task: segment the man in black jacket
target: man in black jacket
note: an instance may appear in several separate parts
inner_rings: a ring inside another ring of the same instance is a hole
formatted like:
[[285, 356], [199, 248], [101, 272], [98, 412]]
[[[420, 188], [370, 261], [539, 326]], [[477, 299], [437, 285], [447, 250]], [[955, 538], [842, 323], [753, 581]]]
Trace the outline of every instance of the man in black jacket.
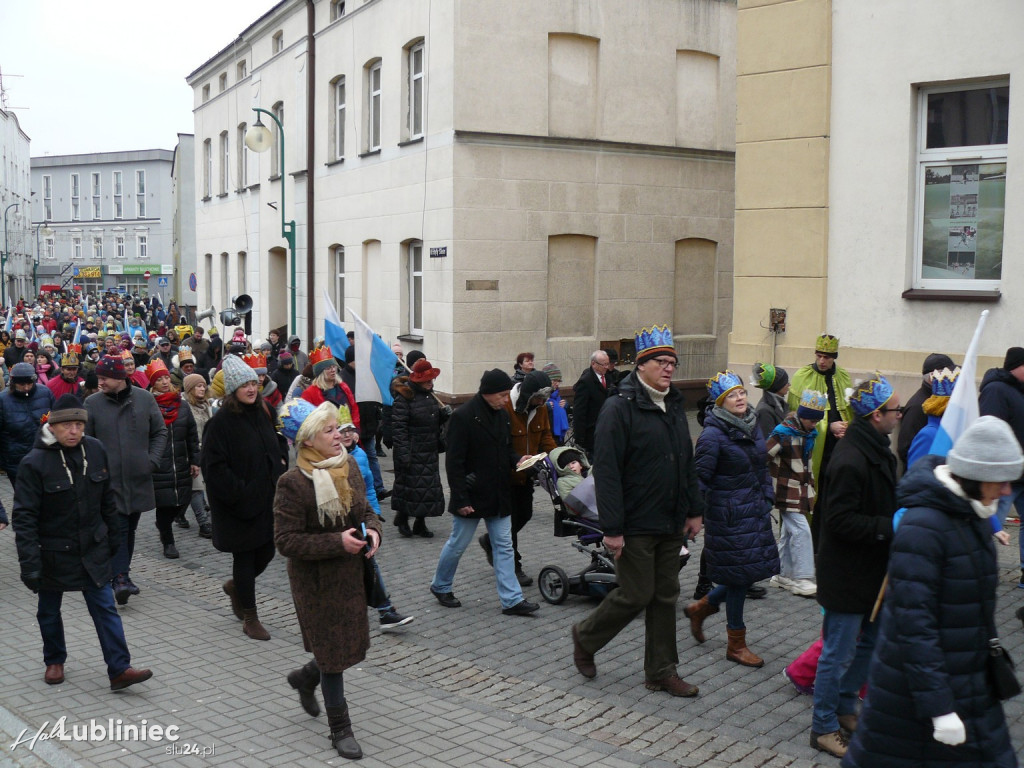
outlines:
[[820, 489], [821, 499], [814, 517], [819, 529], [817, 557], [817, 599], [823, 610], [823, 647], [815, 678], [811, 747], [841, 758], [846, 752], [850, 733], [857, 727], [856, 701], [866, 678], [877, 630], [871, 615], [885, 576], [893, 532], [892, 518], [896, 510], [896, 459], [890, 448], [889, 437], [900, 421], [900, 400], [885, 377], [878, 375], [857, 385], [849, 399], [855, 417], [834, 450]]
[[611, 374], [614, 369], [610, 362], [608, 354], [603, 350], [597, 350], [592, 354], [590, 367], [583, 372], [573, 387], [574, 395], [572, 406], [574, 437], [576, 444], [585, 450], [589, 458], [593, 459], [595, 429], [600, 410], [608, 396], [609, 389], [614, 383]]
[[515, 574], [511, 529], [511, 470], [523, 459], [513, 451], [509, 419], [505, 409], [513, 383], [508, 374], [497, 368], [484, 373], [477, 395], [456, 410], [449, 421], [446, 469], [450, 489], [449, 510], [453, 517], [451, 534], [442, 550], [430, 590], [441, 605], [451, 608], [461, 607], [461, 603], [453, 594], [452, 585], [460, 558], [473, 539], [479, 520], [484, 519], [493, 553], [493, 565], [503, 614], [525, 616], [537, 610], [539, 606], [525, 599]]
[[679, 592], [679, 554], [686, 541], [701, 531], [703, 511], [682, 395], [670, 383], [678, 360], [669, 327], [655, 325], [636, 334], [637, 368], [619, 383], [617, 392], [608, 399], [596, 424], [594, 472], [598, 510], [606, 548], [615, 557], [618, 586], [587, 618], [572, 628], [575, 666], [588, 679], [597, 675], [594, 654], [606, 645], [641, 612], [645, 612], [646, 632], [644, 671], [646, 688], [679, 696], [697, 696], [698, 689], [677, 675], [676, 608]]
[[917, 433], [927, 425], [927, 417], [922, 408], [924, 401], [932, 396], [932, 376], [935, 371], [940, 371], [947, 368], [952, 370], [955, 366], [951, 358], [944, 354], [938, 353], [933, 353], [926, 358], [922, 367], [922, 385], [908, 400], [904, 407], [904, 413], [900, 425], [897, 440], [897, 455], [905, 473], [908, 469], [907, 460], [910, 447]]
[[112, 557], [118, 547], [118, 514], [111, 491], [106, 452], [98, 440], [84, 435], [88, 414], [78, 399], [70, 394], [62, 396], [49, 414], [47, 423], [42, 427], [35, 445], [20, 465], [14, 501], [13, 516], [22, 582], [38, 596], [37, 617], [43, 641], [46, 684], [62, 684], [67, 653], [60, 609], [65, 591], [82, 591], [93, 621], [107, 667], [111, 690], [119, 690], [152, 677], [151, 671], [133, 669], [110, 585]]

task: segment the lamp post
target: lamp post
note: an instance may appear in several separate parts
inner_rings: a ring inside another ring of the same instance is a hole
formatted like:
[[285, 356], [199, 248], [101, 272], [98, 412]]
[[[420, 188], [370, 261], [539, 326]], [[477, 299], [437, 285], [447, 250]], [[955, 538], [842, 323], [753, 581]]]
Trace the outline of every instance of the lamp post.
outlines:
[[10, 209], [19, 207], [20, 203], [11, 203], [6, 208], [4, 212], [4, 233], [5, 245], [2, 259], [0, 259], [0, 305], [7, 306], [6, 268], [6, 264], [9, 258], [8, 241], [8, 213]]
[[281, 182], [281, 197], [280, 206], [282, 235], [288, 243], [290, 260], [290, 299], [291, 303], [290, 326], [290, 333], [295, 333], [297, 329], [296, 318], [296, 267], [295, 220], [285, 221], [285, 137], [282, 123], [274, 113], [255, 106], [252, 110], [257, 113], [256, 123], [247, 129], [244, 139], [246, 146], [252, 151], [261, 153], [270, 149], [273, 144], [273, 137], [271, 132], [261, 121], [260, 113], [266, 114], [276, 123], [280, 133], [280, 151], [279, 174]]
[[37, 273], [40, 262], [40, 257], [41, 253], [39, 236], [41, 227], [44, 227], [44, 233], [48, 238], [53, 231], [48, 227], [48, 222], [44, 220], [35, 226], [36, 242], [36, 253], [35, 260], [33, 264], [33, 292], [34, 298], [38, 298], [39, 292]]

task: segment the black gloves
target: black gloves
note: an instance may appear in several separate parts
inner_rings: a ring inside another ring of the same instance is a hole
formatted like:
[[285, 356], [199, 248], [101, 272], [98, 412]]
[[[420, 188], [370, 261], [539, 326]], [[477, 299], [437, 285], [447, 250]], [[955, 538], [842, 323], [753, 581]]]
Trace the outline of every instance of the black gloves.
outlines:
[[41, 587], [41, 579], [40, 574], [36, 573], [31, 574], [22, 574], [21, 579], [24, 585], [34, 593], [37, 593]]

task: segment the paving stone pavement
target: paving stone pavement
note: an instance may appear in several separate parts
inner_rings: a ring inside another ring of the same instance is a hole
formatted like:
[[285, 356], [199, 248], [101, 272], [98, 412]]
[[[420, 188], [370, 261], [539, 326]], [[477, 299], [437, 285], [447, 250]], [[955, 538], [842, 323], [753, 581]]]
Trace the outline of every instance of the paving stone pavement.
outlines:
[[[502, 616], [492, 574], [478, 546], [469, 548], [461, 561], [454, 588], [464, 608], [443, 609], [427, 589], [451, 522], [447, 515], [430, 521], [434, 539], [399, 538], [385, 501], [385, 539], [379, 558], [395, 606], [416, 619], [404, 633], [380, 634], [371, 614], [372, 644], [366, 661], [346, 673], [346, 690], [366, 766], [537, 766], [810, 768], [839, 762], [808, 747], [811, 700], [797, 694], [782, 676], [782, 668], [817, 636], [821, 620], [816, 602], [771, 589], [765, 599], [746, 603], [749, 643], [767, 662], [757, 671], [725, 661], [724, 618], [710, 619], [706, 644], [695, 644], [679, 611], [680, 674], [701, 687], [699, 698], [678, 700], [643, 688], [643, 621], [635, 621], [597, 657], [599, 677], [586, 681], [572, 667], [569, 627], [593, 609], [593, 601], [573, 596], [557, 607], [545, 603], [533, 617]], [[143, 591], [120, 610], [134, 664], [153, 668], [153, 680], [116, 694], [109, 691], [98, 643], [82, 599], [68, 594], [63, 608], [69, 653], [64, 685], [45, 686], [33, 596], [20, 583], [12, 531], [0, 532], [0, 714], [0, 766], [284, 766], [315, 763], [347, 765], [329, 746], [325, 719], [306, 716], [284, 676], [307, 659], [295, 619], [283, 558], [277, 557], [257, 583], [260, 613], [273, 638], [264, 644], [244, 636], [220, 588], [230, 571], [230, 559], [197, 535], [197, 527], [176, 531], [180, 560], [163, 559], [151, 512], [141, 522], [132, 576]], [[533, 520], [520, 536], [525, 568], [534, 576], [549, 563], [573, 573], [588, 562], [566, 539], [553, 538], [551, 501], [538, 489]], [[1015, 589], [1018, 526], [1009, 526], [1015, 541], [999, 552], [1003, 568], [997, 625], [1011, 654], [1024, 659], [1024, 633], [1013, 612], [1024, 603], [1024, 590]], [[51, 732], [63, 716], [68, 737], [87, 726], [122, 728], [122, 739], [37, 739], [33, 747], [16, 741]], [[177, 742], [124, 738], [124, 725], [143, 726], [178, 726]], [[1024, 748], [1024, 700], [1005, 705], [1014, 745]], [[680, 576], [684, 599], [693, 591], [700, 541]], [[0, 478], [0, 499], [10, 511], [11, 491], [7, 478]], [[390, 458], [383, 458], [386, 484], [391, 486]], [[540, 601], [536, 586], [525, 589], [528, 598]]]

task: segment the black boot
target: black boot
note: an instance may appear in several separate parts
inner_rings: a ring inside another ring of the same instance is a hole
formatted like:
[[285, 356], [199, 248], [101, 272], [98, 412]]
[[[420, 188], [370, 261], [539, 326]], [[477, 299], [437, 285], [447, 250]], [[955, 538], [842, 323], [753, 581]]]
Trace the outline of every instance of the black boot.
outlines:
[[311, 717], [318, 717], [321, 711], [315, 695], [316, 687], [320, 684], [321, 674], [315, 660], [312, 660], [305, 665], [289, 673], [287, 679], [290, 686], [298, 691], [301, 706]]
[[354, 737], [347, 703], [340, 707], [327, 707], [326, 709], [330, 731], [330, 738], [339, 755], [347, 759], [360, 759], [363, 755], [362, 751]]
[[699, 600], [708, 594], [713, 587], [713, 582], [704, 575], [699, 575], [697, 584], [694, 591], [693, 597], [694, 601]]
[[417, 517], [412, 527], [412, 535], [427, 538], [432, 538], [434, 534], [426, 528], [425, 519], [422, 517]]
[[163, 546], [163, 554], [165, 558], [172, 559], [179, 559], [179, 553], [174, 542], [173, 535], [166, 536], [162, 535], [161, 538], [161, 542]]

